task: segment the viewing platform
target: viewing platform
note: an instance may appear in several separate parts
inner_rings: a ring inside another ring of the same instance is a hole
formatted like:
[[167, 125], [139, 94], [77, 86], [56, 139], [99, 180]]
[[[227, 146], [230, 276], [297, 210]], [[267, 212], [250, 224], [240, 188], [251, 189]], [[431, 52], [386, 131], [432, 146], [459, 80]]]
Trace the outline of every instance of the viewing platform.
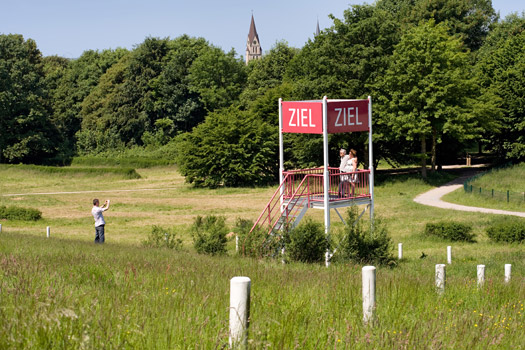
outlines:
[[[284, 179], [255, 223], [254, 228], [258, 225], [268, 228], [268, 233], [286, 226], [295, 227], [300, 221], [309, 208], [318, 209], [325, 209], [325, 202], [323, 184], [324, 168], [313, 168], [287, 171], [283, 171]], [[339, 168], [329, 167], [329, 188], [328, 209], [335, 209], [347, 207], [354, 205], [367, 205], [371, 203], [370, 184], [370, 170], [361, 170], [349, 173], [341, 173]]]

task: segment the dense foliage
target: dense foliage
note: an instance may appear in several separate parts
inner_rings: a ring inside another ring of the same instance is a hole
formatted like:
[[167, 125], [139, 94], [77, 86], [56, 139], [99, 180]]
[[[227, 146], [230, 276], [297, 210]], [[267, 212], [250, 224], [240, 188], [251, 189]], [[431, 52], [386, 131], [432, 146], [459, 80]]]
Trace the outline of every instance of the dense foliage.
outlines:
[[429, 236], [439, 237], [440, 238], [451, 241], [457, 241], [474, 242], [475, 235], [471, 233], [472, 229], [472, 225], [455, 222], [447, 221], [443, 221], [435, 223], [427, 223], [425, 227], [425, 234]]
[[160, 248], [164, 247], [169, 249], [180, 250], [182, 249], [182, 239], [178, 238], [176, 232], [172, 229], [167, 229], [160, 226], [154, 225], [151, 230], [146, 240], [143, 241], [143, 245], [146, 247], [151, 247]]
[[197, 252], [201, 254], [218, 255], [226, 253], [226, 246], [227, 240], [226, 236], [228, 232], [228, 229], [225, 223], [225, 218], [222, 216], [209, 215], [204, 217], [198, 216], [196, 217], [192, 226], [191, 227], [190, 232], [193, 238], [194, 247]]
[[[176, 159], [190, 183], [204, 186], [264, 184], [276, 180], [278, 99], [359, 98], [374, 97], [374, 161], [385, 160], [393, 165], [420, 160], [423, 166], [430, 159], [432, 169], [476, 144], [504, 158], [521, 161], [525, 156], [524, 96], [525, 16], [512, 15], [500, 21], [488, 0], [379, 0], [372, 4], [352, 5], [338, 18], [332, 15], [333, 25], [310, 40], [300, 49], [290, 47], [284, 42], [278, 42], [260, 59], [245, 65], [234, 51], [226, 52], [204, 40], [183, 35], [174, 39], [149, 37], [131, 50], [86, 51], [78, 58], [42, 57], [35, 42], [20, 35], [0, 35], [0, 163], [68, 163], [74, 155], [89, 156], [112, 154], [148, 149], [151, 153], [171, 144], [169, 152], [159, 151], [159, 158]], [[288, 134], [285, 138], [285, 166], [289, 168], [318, 166], [322, 161], [322, 139], [316, 135]], [[367, 152], [367, 133], [330, 135], [330, 163], [335, 164], [339, 147], [355, 148], [360, 156]]]
[[487, 236], [492, 240], [496, 242], [521, 243], [525, 242], [525, 220], [520, 218], [512, 217], [502, 217], [504, 218], [499, 218], [493, 221], [490, 226], [486, 230]]
[[335, 262], [339, 260], [346, 261], [350, 260], [355, 263], [377, 264], [388, 266], [394, 266], [396, 262], [392, 254], [393, 243], [385, 224], [379, 219], [375, 220], [373, 226], [364, 227], [362, 223], [358, 218], [357, 207], [351, 207], [347, 212], [347, 224], [338, 232], [334, 236], [335, 253], [333, 258]]
[[289, 236], [285, 247], [287, 256], [293, 261], [297, 261], [311, 263], [320, 262], [324, 260], [325, 254], [329, 245], [327, 238], [324, 232], [324, 224], [307, 219], [289, 232]]
[[15, 220], [32, 221], [36, 221], [42, 218], [42, 214], [39, 210], [32, 208], [25, 208], [14, 206], [0, 206], [0, 220]]

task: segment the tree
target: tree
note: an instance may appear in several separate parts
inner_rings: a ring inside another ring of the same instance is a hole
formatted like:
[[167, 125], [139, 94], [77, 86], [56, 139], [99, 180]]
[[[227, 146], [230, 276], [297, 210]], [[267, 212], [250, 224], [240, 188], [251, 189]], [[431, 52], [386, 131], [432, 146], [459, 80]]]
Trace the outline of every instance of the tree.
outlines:
[[177, 141], [178, 154], [177, 161], [181, 174], [185, 176], [187, 182], [200, 186], [216, 187], [221, 185], [228, 186], [246, 186], [263, 185], [274, 181], [277, 176], [277, 138], [278, 134], [276, 128], [260, 120], [248, 111], [242, 111], [237, 107], [232, 106], [209, 114], [204, 122], [195, 127], [191, 133], [186, 133], [178, 136]]
[[30, 39], [26, 40], [20, 35], [0, 35], [0, 162], [19, 162], [40, 163], [50, 158], [56, 153], [56, 149], [51, 139], [54, 132], [53, 127], [49, 120], [49, 115], [45, 107], [46, 92], [45, 87], [45, 79], [41, 54], [34, 41]]
[[288, 46], [286, 42], [277, 42], [274, 47], [260, 59], [249, 61], [248, 69], [247, 84], [241, 95], [241, 103], [245, 106], [250, 106], [256, 100], [270, 89], [274, 88], [282, 84], [286, 70], [290, 61], [300, 50]]
[[189, 70], [189, 77], [190, 89], [200, 95], [200, 99], [207, 111], [212, 111], [229, 106], [233, 103], [237, 101], [246, 81], [246, 73], [244, 63], [239, 59], [235, 59], [235, 51], [233, 50], [226, 54], [219, 48], [210, 47], [210, 49], [203, 51], [201, 55], [193, 62]]
[[495, 111], [483, 113], [487, 118], [491, 117], [498, 127], [485, 128], [485, 137], [487, 142], [498, 155], [510, 160], [521, 161], [525, 160], [525, 15], [511, 15], [502, 22], [498, 24], [494, 30], [489, 36], [484, 46], [480, 49], [479, 58], [476, 68], [481, 88], [486, 95], [493, 96], [497, 102], [492, 105]]
[[90, 50], [86, 51], [77, 59], [69, 60], [68, 65], [63, 72], [60, 72], [60, 76], [55, 85], [48, 85], [50, 100], [53, 112], [51, 119], [58, 131], [57, 140], [66, 154], [71, 156], [75, 153], [76, 135], [81, 127], [82, 121], [82, 117], [81, 113], [83, 101], [92, 91], [98, 84], [100, 77], [122, 57], [128, 54], [128, 51], [124, 49], [118, 49], [114, 50], [105, 50], [101, 52]]
[[473, 93], [474, 84], [469, 76], [469, 53], [459, 38], [450, 36], [445, 24], [436, 24], [431, 20], [422, 23], [405, 34], [395, 48], [390, 65], [378, 87], [382, 92], [380, 99], [380, 111], [386, 115], [387, 123], [398, 136], [407, 140], [419, 140], [421, 144], [421, 157], [422, 175], [426, 178], [427, 139], [431, 138], [431, 151], [432, 171], [436, 167], [436, 146], [444, 133], [451, 134], [460, 139], [472, 138], [479, 130], [472, 128], [473, 114], [469, 113], [468, 97]]

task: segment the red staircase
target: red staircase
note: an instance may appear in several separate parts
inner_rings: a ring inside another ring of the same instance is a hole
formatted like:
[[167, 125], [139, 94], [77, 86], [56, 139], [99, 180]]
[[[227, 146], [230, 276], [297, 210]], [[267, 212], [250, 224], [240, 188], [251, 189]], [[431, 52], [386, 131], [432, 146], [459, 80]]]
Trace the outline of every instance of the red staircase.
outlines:
[[[269, 234], [286, 226], [292, 228], [298, 224], [306, 212], [308, 208], [324, 208], [323, 168], [314, 168], [288, 171], [284, 173], [283, 181], [277, 189], [250, 231], [251, 232], [258, 226], [266, 227]], [[339, 168], [329, 168], [329, 200], [332, 206], [342, 207], [359, 204], [360, 200], [370, 200], [369, 185], [369, 170], [364, 170], [351, 173], [340, 173]], [[342, 183], [345, 188], [344, 194], [339, 192], [342, 176], [352, 177], [358, 181], [352, 183], [348, 182]]]

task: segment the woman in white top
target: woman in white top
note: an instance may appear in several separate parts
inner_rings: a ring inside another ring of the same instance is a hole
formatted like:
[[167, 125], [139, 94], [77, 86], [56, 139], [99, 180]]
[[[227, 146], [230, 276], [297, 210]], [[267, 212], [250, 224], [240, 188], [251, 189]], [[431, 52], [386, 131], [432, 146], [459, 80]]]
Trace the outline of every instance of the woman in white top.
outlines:
[[351, 197], [354, 197], [355, 188], [355, 184], [359, 182], [357, 171], [358, 161], [356, 154], [356, 150], [352, 149], [350, 151], [350, 159], [348, 163], [349, 165], [348, 170], [349, 168], [348, 172], [354, 173], [350, 175], [350, 183], [352, 188], [351, 193]]

